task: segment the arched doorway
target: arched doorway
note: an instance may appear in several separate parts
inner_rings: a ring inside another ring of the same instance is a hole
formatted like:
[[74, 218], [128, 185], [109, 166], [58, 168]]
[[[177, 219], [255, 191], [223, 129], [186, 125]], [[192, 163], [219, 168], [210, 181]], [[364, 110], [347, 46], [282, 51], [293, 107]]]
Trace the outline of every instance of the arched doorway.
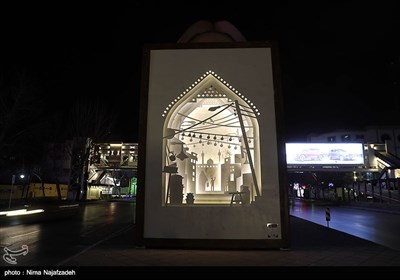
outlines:
[[163, 143], [163, 157], [164, 169], [163, 184], [164, 205], [171, 204], [184, 204], [186, 195], [191, 192], [195, 198], [195, 204], [229, 204], [232, 192], [248, 190], [250, 201], [254, 200], [256, 196], [261, 196], [261, 170], [259, 128], [257, 118], [260, 114], [256, 106], [245, 95], [241, 93], [216, 73], [212, 71], [208, 71], [197, 79], [181, 94], [176, 97], [165, 109], [163, 113], [164, 120]]

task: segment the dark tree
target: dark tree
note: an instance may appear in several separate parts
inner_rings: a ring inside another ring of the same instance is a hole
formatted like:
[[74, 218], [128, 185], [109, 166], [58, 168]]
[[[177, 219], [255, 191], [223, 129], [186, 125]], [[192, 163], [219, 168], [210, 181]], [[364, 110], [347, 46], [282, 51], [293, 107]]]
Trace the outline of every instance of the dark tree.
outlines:
[[94, 143], [105, 142], [110, 134], [116, 119], [116, 110], [111, 109], [98, 99], [91, 100], [85, 99], [78, 99], [75, 104], [71, 109], [69, 128], [68, 133], [73, 140], [71, 150], [70, 148], [71, 166], [71, 171], [68, 195], [70, 200], [80, 200], [85, 199], [87, 189], [88, 167], [90, 151]]
[[20, 70], [15, 67], [3, 67], [0, 71], [0, 160], [1, 176], [4, 178], [23, 171], [28, 174], [32, 170], [36, 168], [39, 163], [43, 150], [43, 138], [45, 126], [45, 122], [42, 115], [44, 102], [39, 96], [40, 87], [37, 82], [27, 69]]

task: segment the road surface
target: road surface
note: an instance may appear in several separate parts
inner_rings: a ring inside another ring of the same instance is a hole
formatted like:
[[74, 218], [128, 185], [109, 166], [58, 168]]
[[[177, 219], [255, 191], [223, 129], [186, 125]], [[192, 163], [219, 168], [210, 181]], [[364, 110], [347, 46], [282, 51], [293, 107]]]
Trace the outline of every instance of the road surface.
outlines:
[[327, 226], [326, 215], [326, 208], [330, 207], [330, 218], [329, 227], [333, 229], [347, 233], [373, 242], [393, 249], [400, 250], [400, 213], [391, 213], [386, 211], [368, 210], [343, 206], [332, 205], [326, 206], [322, 206], [296, 199], [292, 201], [290, 208], [290, 214], [297, 217], [322, 225]]
[[0, 241], [2, 258], [0, 259], [1, 266], [13, 266], [4, 260], [4, 249], [5, 247], [11, 250], [21, 250], [23, 245], [28, 245], [28, 254], [15, 256], [18, 266], [50, 266], [59, 265], [66, 261], [73, 256], [82, 252], [111, 237], [117, 233], [128, 229], [133, 226], [134, 218], [134, 203], [130, 202], [99, 202], [97, 203], [89, 203], [80, 207], [80, 209], [70, 216], [62, 216], [48, 220], [33, 219], [29, 221], [25, 220], [24, 223], [18, 223], [2, 225], [0, 229]]

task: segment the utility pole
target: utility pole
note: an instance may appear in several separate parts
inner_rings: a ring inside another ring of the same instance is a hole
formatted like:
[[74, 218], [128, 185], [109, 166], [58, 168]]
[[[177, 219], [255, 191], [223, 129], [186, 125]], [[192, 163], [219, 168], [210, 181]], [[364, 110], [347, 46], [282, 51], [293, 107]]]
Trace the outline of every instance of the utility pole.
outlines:
[[10, 192], [9, 203], [9, 208], [11, 208], [11, 203], [13, 188], [13, 186], [15, 182], [15, 175], [12, 175], [12, 183]]

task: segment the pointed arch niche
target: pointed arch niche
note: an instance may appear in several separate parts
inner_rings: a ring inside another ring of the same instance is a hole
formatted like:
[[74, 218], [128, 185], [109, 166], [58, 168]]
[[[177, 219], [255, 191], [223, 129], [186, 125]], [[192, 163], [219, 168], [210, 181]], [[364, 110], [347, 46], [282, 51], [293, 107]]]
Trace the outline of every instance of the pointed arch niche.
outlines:
[[194, 79], [193, 83], [183, 93], [179, 94], [165, 109], [161, 115], [164, 119], [163, 134], [163, 149], [162, 158], [164, 175], [162, 182], [163, 205], [200, 205], [204, 204], [227, 205], [234, 203], [250, 206], [252, 201], [261, 195], [261, 169], [259, 127], [257, 117], [261, 114], [254, 103], [216, 73], [211, 70]]

